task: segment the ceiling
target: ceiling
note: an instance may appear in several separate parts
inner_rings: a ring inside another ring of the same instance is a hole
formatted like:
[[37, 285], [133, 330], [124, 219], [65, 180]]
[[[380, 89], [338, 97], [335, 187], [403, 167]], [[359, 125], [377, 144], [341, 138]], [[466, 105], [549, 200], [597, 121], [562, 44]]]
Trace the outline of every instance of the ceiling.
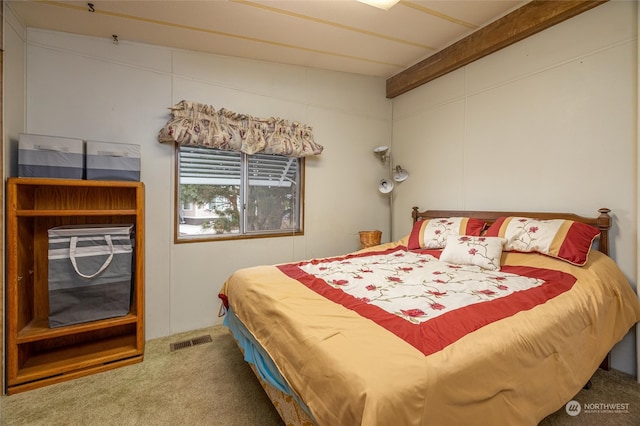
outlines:
[[138, 42], [244, 58], [388, 78], [429, 57], [499, 18], [529, 2], [520, 0], [440, 0], [434, 1], [402, 0], [387, 11], [352, 0], [274, 0], [270, 1], [220, 0], [143, 0], [38, 1], [34, 0], [14, 0], [6, 2], [26, 27], [45, 29], [106, 38], [114, 40], [114, 34], [119, 43]]

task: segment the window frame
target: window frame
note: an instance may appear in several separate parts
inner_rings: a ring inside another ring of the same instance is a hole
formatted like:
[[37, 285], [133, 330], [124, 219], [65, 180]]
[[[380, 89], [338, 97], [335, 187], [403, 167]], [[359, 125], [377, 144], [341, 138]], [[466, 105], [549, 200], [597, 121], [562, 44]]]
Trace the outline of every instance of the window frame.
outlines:
[[[174, 201], [173, 205], [174, 223], [174, 243], [177, 244], [220, 241], [240, 240], [249, 239], [287, 237], [304, 235], [305, 199], [305, 168], [306, 162], [304, 157], [299, 158], [298, 170], [299, 176], [299, 229], [295, 229], [283, 231], [277, 230], [253, 231], [240, 234], [205, 234], [201, 236], [181, 236], [179, 231], [180, 223], [179, 209], [182, 204], [180, 198], [180, 151], [181, 145], [176, 144], [174, 157], [175, 157]], [[246, 173], [242, 173], [240, 184], [243, 188], [241, 192], [245, 198], [248, 184]], [[246, 204], [246, 200], [243, 197], [242, 202]], [[207, 149], [213, 149], [215, 148], [199, 147]], [[242, 159], [242, 164], [246, 161]]]

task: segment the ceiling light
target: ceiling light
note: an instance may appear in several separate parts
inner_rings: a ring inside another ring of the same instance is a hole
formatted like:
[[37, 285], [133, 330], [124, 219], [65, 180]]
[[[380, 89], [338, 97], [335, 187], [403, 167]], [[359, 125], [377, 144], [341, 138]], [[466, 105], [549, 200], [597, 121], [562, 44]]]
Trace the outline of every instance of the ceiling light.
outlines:
[[371, 6], [385, 10], [388, 10], [400, 1], [401, 0], [356, 0], [362, 3], [367, 4]]

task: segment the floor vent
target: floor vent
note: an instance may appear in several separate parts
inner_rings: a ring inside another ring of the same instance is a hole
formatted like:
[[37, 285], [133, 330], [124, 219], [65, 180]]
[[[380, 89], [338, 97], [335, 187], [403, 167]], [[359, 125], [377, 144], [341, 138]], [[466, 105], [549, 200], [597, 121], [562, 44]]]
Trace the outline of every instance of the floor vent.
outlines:
[[212, 342], [212, 339], [210, 335], [206, 335], [192, 339], [173, 343], [170, 344], [170, 352], [201, 344], [208, 343]]

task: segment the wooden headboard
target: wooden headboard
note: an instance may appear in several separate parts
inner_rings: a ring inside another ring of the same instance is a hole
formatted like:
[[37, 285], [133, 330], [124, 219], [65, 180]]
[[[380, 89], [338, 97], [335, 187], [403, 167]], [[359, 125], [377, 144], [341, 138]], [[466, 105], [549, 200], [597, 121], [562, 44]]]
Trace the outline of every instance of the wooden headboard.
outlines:
[[600, 231], [598, 250], [607, 255], [609, 254], [609, 237], [608, 233], [612, 223], [612, 219], [609, 213], [611, 210], [607, 208], [602, 208], [598, 210], [600, 214], [596, 217], [585, 217], [570, 213], [538, 212], [514, 212], [492, 211], [466, 211], [444, 210], [428, 210], [419, 212], [417, 207], [413, 207], [412, 212], [413, 222], [426, 219], [450, 217], [471, 217], [480, 219], [486, 221], [489, 227], [497, 218], [505, 216], [513, 216], [528, 217], [538, 219], [566, 219], [591, 225], [597, 227]]

